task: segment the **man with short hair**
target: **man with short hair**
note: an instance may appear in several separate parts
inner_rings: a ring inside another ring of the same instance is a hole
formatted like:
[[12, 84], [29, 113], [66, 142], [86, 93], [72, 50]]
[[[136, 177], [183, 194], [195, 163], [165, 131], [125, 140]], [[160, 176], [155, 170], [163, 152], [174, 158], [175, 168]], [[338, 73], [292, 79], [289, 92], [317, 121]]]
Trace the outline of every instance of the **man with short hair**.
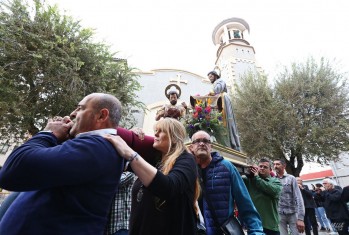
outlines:
[[326, 231], [330, 232], [332, 229], [329, 219], [327, 217], [325, 210], [323, 206], [324, 203], [321, 197], [321, 194], [324, 189], [322, 185], [323, 184], [317, 183], [315, 186], [314, 200], [316, 204], [317, 207], [315, 208], [316, 216], [321, 226], [320, 231]]
[[339, 235], [348, 235], [349, 233], [348, 228], [349, 230], [349, 213], [347, 205], [341, 199], [342, 189], [338, 187], [335, 187], [334, 182], [330, 179], [325, 178], [323, 181], [325, 191], [321, 193], [322, 200], [324, 201], [324, 206], [327, 216], [330, 220], [333, 228], [335, 228]]
[[250, 166], [250, 174], [243, 178], [250, 195], [255, 206], [262, 219], [263, 230], [266, 235], [279, 235], [279, 225], [278, 204], [279, 198], [282, 188], [280, 181], [276, 178], [270, 176], [271, 168], [271, 164], [269, 160], [262, 158], [259, 162], [259, 166]]
[[299, 177], [297, 177], [296, 180], [302, 195], [303, 200], [305, 209], [305, 214], [304, 218], [305, 224], [305, 231], [306, 235], [311, 235], [311, 228], [312, 230], [314, 235], [318, 235], [318, 226], [315, 213], [316, 204], [314, 198], [313, 199], [313, 194], [306, 185], [303, 185], [303, 180]]
[[279, 227], [281, 235], [288, 235], [288, 230], [287, 226], [288, 224], [292, 234], [296, 235], [304, 232], [304, 217], [305, 211], [301, 193], [296, 180], [294, 176], [290, 175], [285, 172], [286, 164], [284, 160], [279, 159], [274, 161], [274, 168], [276, 172], [276, 176], [280, 181], [283, 187], [280, 195], [278, 213], [279, 211], [280, 222]]
[[[226, 160], [217, 152], [211, 152], [212, 148], [210, 140], [210, 135], [204, 131], [197, 131], [192, 137], [192, 143], [189, 148], [195, 157], [196, 161], [199, 166], [199, 174], [200, 174], [202, 190], [204, 191], [202, 201], [199, 201], [200, 206], [204, 219], [207, 231], [207, 235], [215, 235], [221, 234], [220, 226], [232, 216], [234, 216], [234, 203], [237, 206], [240, 220], [246, 228], [249, 235], [264, 235], [261, 221], [259, 215], [254, 206], [243, 181], [239, 173], [233, 164], [227, 160]], [[209, 201], [210, 201], [213, 208], [214, 212], [210, 210]], [[219, 220], [215, 222], [214, 216]]]
[[[0, 223], [0, 234], [14, 235], [31, 234], [80, 234], [103, 235], [107, 221], [107, 217], [112, 200], [115, 194], [123, 167], [123, 161], [110, 142], [101, 136], [105, 134], [116, 134], [116, 128], [121, 117], [121, 104], [118, 99], [111, 95], [100, 93], [93, 93], [82, 99], [69, 117], [59, 117], [49, 120], [45, 129], [34, 136], [11, 153], [0, 172], [0, 186], [8, 190], [21, 192], [6, 213]], [[70, 141], [70, 137], [76, 137]]]

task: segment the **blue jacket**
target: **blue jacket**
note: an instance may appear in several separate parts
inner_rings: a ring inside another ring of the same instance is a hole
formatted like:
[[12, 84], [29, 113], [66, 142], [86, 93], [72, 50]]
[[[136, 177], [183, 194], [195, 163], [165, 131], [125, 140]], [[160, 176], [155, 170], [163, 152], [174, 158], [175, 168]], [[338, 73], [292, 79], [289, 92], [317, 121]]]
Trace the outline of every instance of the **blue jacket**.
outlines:
[[0, 223], [0, 234], [12, 235], [33, 234], [68, 235], [72, 234], [77, 235], [102, 235], [106, 225], [108, 212], [123, 169], [123, 161], [111, 144], [101, 136], [96, 135], [86, 136], [67, 141], [58, 146], [56, 137], [50, 133], [39, 133], [24, 144], [13, 151], [8, 158], [0, 172], [0, 187], [13, 191], [22, 191], [9, 208]]
[[[210, 164], [206, 169], [202, 169], [205, 184], [206, 194], [210, 199], [212, 205], [215, 209], [215, 212], [219, 223], [222, 224], [234, 213], [234, 201], [237, 206], [239, 215], [239, 219], [247, 229], [249, 235], [260, 235], [264, 234], [260, 217], [256, 209], [253, 204], [245, 185], [239, 173], [233, 164], [227, 160], [226, 160], [216, 152], [211, 152], [212, 160]], [[215, 225], [207, 203], [204, 197], [203, 204], [203, 214], [205, 221], [207, 231], [207, 235], [216, 235], [220, 234], [219, 230]]]

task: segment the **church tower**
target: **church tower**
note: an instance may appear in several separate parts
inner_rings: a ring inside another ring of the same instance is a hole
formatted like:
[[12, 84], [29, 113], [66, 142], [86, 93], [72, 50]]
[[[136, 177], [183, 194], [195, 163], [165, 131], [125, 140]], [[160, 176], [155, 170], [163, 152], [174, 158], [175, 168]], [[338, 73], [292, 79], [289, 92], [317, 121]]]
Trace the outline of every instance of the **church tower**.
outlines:
[[255, 56], [255, 51], [254, 49], [247, 40], [250, 30], [248, 23], [243, 19], [234, 17], [224, 20], [215, 27], [212, 34], [212, 39], [215, 46], [217, 47], [216, 60], [215, 64], [216, 66], [215, 70], [219, 70], [222, 78], [226, 81], [228, 87], [231, 87], [230, 92], [234, 92], [234, 85], [239, 83], [240, 78], [247, 73], [251, 72], [255, 74], [258, 73], [263, 73], [262, 68], [257, 63]]

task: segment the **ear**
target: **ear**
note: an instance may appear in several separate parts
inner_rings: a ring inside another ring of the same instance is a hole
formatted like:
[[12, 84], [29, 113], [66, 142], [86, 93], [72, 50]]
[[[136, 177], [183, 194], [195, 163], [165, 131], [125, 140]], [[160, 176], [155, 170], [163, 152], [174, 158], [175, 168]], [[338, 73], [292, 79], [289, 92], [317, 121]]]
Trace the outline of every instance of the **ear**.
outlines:
[[99, 111], [99, 115], [97, 119], [97, 122], [102, 122], [100, 123], [105, 122], [109, 119], [109, 110], [105, 108], [104, 108]]
[[187, 147], [189, 150], [189, 152], [193, 154], [194, 155], [193, 149], [193, 145], [191, 144]]

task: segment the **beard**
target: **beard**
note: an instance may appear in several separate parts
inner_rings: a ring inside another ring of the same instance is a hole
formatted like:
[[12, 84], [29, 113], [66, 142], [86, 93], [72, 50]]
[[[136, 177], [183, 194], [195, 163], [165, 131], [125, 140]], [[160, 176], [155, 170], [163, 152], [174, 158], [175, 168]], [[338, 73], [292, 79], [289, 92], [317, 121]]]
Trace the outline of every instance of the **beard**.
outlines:
[[171, 105], [176, 105], [177, 104], [177, 100], [172, 100], [170, 101]]

